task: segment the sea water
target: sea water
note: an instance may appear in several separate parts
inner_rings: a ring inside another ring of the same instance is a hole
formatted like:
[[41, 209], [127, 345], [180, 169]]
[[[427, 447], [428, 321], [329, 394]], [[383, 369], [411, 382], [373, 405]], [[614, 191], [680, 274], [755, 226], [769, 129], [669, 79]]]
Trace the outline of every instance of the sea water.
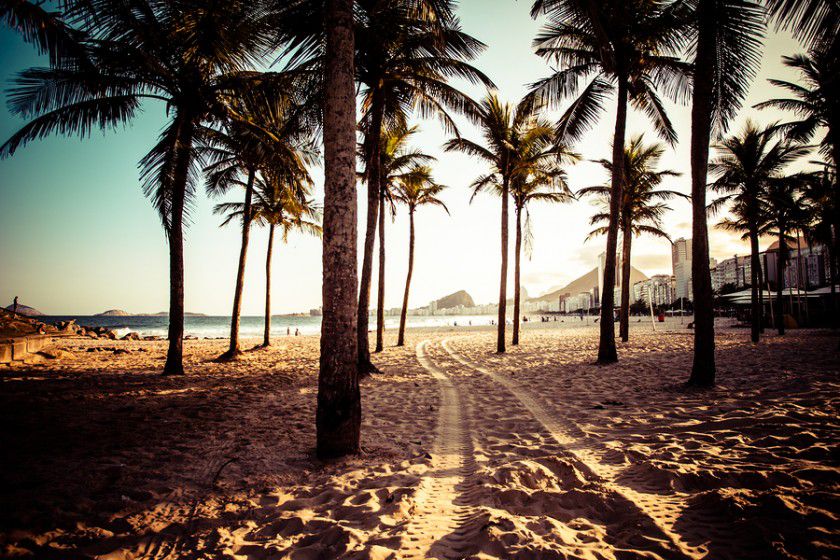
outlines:
[[[113, 330], [120, 337], [130, 332], [135, 332], [142, 336], [167, 336], [168, 316], [40, 316], [39, 320], [49, 323], [74, 319], [77, 324], [88, 327], [103, 327]], [[226, 338], [230, 334], [231, 316], [186, 316], [185, 321], [185, 335], [201, 338]], [[407, 316], [407, 328], [458, 326], [477, 326], [488, 325], [497, 318], [493, 315], [461, 315], [457, 316]], [[305, 335], [320, 334], [321, 316], [290, 316], [281, 315], [271, 317], [271, 335], [295, 334], [296, 330]], [[262, 337], [264, 328], [264, 316], [242, 316], [240, 323], [240, 337]], [[399, 316], [387, 316], [385, 320], [385, 330], [396, 330], [399, 325]], [[371, 329], [375, 331], [375, 317], [370, 318]]]

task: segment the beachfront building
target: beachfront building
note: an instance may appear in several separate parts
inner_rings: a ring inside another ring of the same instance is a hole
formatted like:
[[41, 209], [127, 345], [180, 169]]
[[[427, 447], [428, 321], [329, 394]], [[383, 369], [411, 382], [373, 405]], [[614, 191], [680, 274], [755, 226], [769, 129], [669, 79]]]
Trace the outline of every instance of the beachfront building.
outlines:
[[675, 279], [675, 299], [685, 298], [691, 301], [692, 297], [691, 268], [692, 262], [692, 239], [679, 238], [672, 243], [672, 259], [673, 275]]
[[651, 300], [654, 306], [670, 305], [675, 301], [674, 297], [674, 293], [672, 289], [673, 279], [672, 275], [655, 275], [645, 280], [634, 283], [633, 290], [634, 296], [636, 301], [643, 301], [649, 305]]

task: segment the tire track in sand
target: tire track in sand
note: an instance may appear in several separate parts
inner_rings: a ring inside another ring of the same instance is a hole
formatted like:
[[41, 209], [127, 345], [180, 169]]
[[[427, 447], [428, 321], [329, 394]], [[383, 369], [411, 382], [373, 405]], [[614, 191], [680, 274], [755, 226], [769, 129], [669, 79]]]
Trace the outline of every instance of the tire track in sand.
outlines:
[[475, 467], [468, 415], [458, 389], [446, 372], [434, 365], [425, 351], [429, 341], [425, 339], [416, 346], [416, 355], [419, 362], [438, 382], [441, 392], [435, 441], [433, 448], [430, 470], [422, 479], [415, 496], [415, 507], [412, 517], [406, 527], [402, 546], [396, 556], [401, 559], [428, 558], [463, 558], [473, 541], [473, 533], [480, 529], [480, 511], [469, 505], [480, 488], [474, 479]]
[[582, 465], [602, 482], [605, 488], [614, 492], [636, 505], [673, 544], [679, 552], [691, 558], [703, 558], [709, 553], [704, 545], [695, 546], [687, 542], [675, 529], [675, 524], [688, 505], [677, 496], [644, 493], [619, 483], [617, 479], [621, 469], [603, 464], [591, 450], [581, 448], [573, 437], [569, 436], [563, 422], [550, 413], [538, 402], [528, 394], [528, 390], [522, 388], [504, 376], [471, 362], [453, 350], [449, 344], [451, 339], [444, 339], [440, 346], [459, 364], [485, 375], [503, 387], [517, 399], [546, 430], [558, 444], [566, 448]]

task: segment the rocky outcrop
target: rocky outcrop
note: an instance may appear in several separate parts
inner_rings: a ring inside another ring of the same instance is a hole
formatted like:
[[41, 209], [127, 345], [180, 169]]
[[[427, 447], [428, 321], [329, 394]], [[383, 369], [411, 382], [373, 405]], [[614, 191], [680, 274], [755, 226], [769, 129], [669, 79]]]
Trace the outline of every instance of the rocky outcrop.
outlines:
[[[28, 306], [18, 303], [17, 308], [17, 314], [24, 315], [30, 317], [42, 316], [45, 314], [38, 310]], [[10, 311], [13, 311], [15, 307], [14, 304], [10, 304], [5, 308]]]
[[111, 309], [113, 310], [108, 310], [98, 314], [93, 316], [131, 316], [128, 312], [118, 309]]
[[441, 298], [435, 302], [437, 309], [447, 309], [460, 306], [469, 307], [474, 307], [475, 304], [471, 296], [464, 290], [459, 291]]

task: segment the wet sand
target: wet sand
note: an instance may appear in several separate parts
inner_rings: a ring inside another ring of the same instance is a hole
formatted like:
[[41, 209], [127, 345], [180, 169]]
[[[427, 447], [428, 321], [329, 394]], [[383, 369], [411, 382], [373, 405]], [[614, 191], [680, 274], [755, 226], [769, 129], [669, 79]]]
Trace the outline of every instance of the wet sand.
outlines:
[[631, 341], [619, 347], [620, 363], [603, 368], [592, 364], [597, 345], [597, 329], [535, 323], [526, 325], [521, 345], [500, 356], [494, 351], [495, 334], [487, 328], [410, 331], [406, 348], [389, 347], [374, 359], [384, 372], [363, 381], [363, 455], [325, 464], [313, 458], [318, 337], [279, 337], [271, 349], [248, 352], [240, 362], [219, 365], [211, 360], [226, 348], [226, 341], [186, 341], [186, 377], [160, 377], [166, 343], [67, 339], [60, 345], [73, 355], [0, 370], [0, 449], [0, 555], [45, 558], [606, 558], [830, 558], [840, 556], [840, 457], [837, 453], [840, 374], [836, 333], [794, 330], [784, 337], [770, 335], [753, 347], [745, 330], [723, 329], [718, 338], [718, 386], [710, 391], [683, 388], [691, 361], [691, 331], [650, 332], [650, 325], [632, 324]]

